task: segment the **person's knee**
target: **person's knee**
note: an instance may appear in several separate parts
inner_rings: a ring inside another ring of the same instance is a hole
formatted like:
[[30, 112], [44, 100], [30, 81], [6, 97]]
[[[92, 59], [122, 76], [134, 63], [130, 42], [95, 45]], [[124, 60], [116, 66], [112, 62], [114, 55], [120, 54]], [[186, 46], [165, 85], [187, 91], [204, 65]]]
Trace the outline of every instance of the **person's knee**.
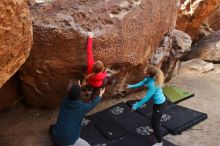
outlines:
[[91, 146], [88, 142], [83, 139], [79, 138], [74, 145], [75, 146]]

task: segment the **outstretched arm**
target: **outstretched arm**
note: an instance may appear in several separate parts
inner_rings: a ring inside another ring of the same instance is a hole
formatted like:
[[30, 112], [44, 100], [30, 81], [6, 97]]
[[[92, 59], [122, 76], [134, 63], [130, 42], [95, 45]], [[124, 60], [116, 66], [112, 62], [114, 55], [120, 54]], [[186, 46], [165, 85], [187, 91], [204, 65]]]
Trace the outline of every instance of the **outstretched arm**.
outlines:
[[93, 109], [101, 100], [102, 97], [105, 92], [105, 88], [101, 89], [100, 90], [99, 96], [98, 96], [89, 103], [86, 103], [87, 112], [88, 111], [89, 111]]
[[143, 99], [136, 103], [132, 106], [132, 109], [135, 110], [141, 107], [147, 102], [148, 102], [151, 97], [152, 97], [156, 90], [156, 88], [149, 90]]
[[143, 78], [145, 79], [140, 82], [132, 85], [127, 85], [127, 88], [137, 88], [142, 86], [146, 84], [147, 81], [148, 83], [148, 78]]
[[101, 96], [97, 96], [97, 97], [90, 102], [91, 103], [86, 103], [87, 105], [86, 104], [87, 111], [89, 111], [93, 109], [101, 100]]
[[92, 47], [92, 35], [89, 35], [87, 46], [87, 73], [92, 73], [93, 69], [94, 61]]

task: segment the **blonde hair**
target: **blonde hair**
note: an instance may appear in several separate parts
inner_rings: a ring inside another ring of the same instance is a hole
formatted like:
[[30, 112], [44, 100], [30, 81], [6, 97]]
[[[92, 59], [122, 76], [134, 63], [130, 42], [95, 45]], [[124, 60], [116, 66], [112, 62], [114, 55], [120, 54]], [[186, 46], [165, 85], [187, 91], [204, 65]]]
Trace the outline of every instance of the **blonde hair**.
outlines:
[[147, 67], [147, 75], [149, 75], [149, 76], [154, 78], [157, 86], [162, 87], [163, 87], [164, 81], [164, 75], [161, 69], [157, 68], [156, 66], [150, 65]]

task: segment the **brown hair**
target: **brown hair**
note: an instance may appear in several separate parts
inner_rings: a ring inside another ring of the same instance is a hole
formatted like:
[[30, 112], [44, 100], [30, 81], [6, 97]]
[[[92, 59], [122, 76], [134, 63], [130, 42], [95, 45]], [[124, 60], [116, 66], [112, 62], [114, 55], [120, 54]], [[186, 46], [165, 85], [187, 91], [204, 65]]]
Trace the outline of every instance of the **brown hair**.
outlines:
[[103, 63], [104, 62], [98, 61], [97, 60], [93, 66], [93, 72], [87, 75], [83, 81], [83, 85], [86, 85], [86, 81], [90, 78], [101, 72], [103, 72], [105, 69], [105, 67]]
[[147, 68], [146, 72], [148, 76], [153, 77], [155, 80], [157, 86], [162, 87], [164, 82], [164, 75], [162, 71], [160, 71], [162, 70], [156, 67], [157, 66], [149, 65]]
[[95, 63], [93, 67], [93, 72], [97, 74], [97, 73], [102, 72], [105, 70], [105, 67], [103, 63], [104, 62], [98, 61], [96, 62]]

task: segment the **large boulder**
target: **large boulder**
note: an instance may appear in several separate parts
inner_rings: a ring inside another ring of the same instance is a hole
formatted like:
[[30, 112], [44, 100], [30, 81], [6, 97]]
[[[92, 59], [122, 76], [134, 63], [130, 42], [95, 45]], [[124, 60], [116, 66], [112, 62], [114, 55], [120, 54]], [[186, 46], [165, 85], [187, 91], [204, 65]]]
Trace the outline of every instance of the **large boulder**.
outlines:
[[220, 4], [220, 0], [185, 0], [183, 4], [180, 9], [179, 14], [177, 19], [177, 23], [176, 28], [183, 31], [187, 33], [191, 36], [193, 40], [196, 40], [198, 36], [199, 30], [202, 23]]
[[207, 61], [218, 62], [220, 61], [220, 30], [219, 30], [203, 38], [198, 41], [193, 45], [190, 54], [189, 52], [188, 58], [192, 59], [193, 58], [200, 58]]
[[32, 43], [32, 25], [28, 7], [27, 2], [26, 0], [1, 0], [0, 3], [0, 89], [6, 81], [13, 75], [15, 74], [15, 73], [25, 61], [27, 59]]
[[165, 81], [168, 81], [177, 73], [179, 64], [179, 60], [188, 53], [190, 52], [191, 48], [192, 40], [190, 36], [182, 31], [178, 30], [174, 30], [170, 33], [165, 34], [165, 35], [159, 46], [156, 50], [155, 53], [151, 59], [151, 64], [154, 64], [158, 66], [163, 70], [165, 77]]
[[198, 58], [190, 60], [189, 61], [181, 62], [179, 70], [180, 75], [181, 74], [197, 74], [206, 73], [214, 69], [214, 64], [209, 62], [203, 61], [202, 59]]
[[[174, 28], [176, 16], [176, 1], [164, 0], [104, 0], [80, 0], [76, 1], [70, 0], [55, 0], [57, 1], [46, 3], [33, 5], [32, 9], [34, 33], [34, 42], [30, 57], [21, 70], [21, 76], [23, 88], [27, 103], [30, 105], [50, 108], [58, 105], [62, 97], [65, 93], [66, 85], [70, 79], [76, 80], [84, 72], [83, 69], [86, 65], [86, 48], [87, 34], [91, 31], [95, 34], [94, 45], [94, 52], [95, 60], [102, 60], [108, 66], [117, 73], [116, 78], [116, 83], [110, 93], [111, 94], [123, 93], [128, 82], [140, 80], [141, 78], [137, 76], [137, 73], [144, 74], [142, 69], [154, 51], [160, 40], [166, 32], [170, 32]], [[128, 72], [134, 69], [136, 71]]]

